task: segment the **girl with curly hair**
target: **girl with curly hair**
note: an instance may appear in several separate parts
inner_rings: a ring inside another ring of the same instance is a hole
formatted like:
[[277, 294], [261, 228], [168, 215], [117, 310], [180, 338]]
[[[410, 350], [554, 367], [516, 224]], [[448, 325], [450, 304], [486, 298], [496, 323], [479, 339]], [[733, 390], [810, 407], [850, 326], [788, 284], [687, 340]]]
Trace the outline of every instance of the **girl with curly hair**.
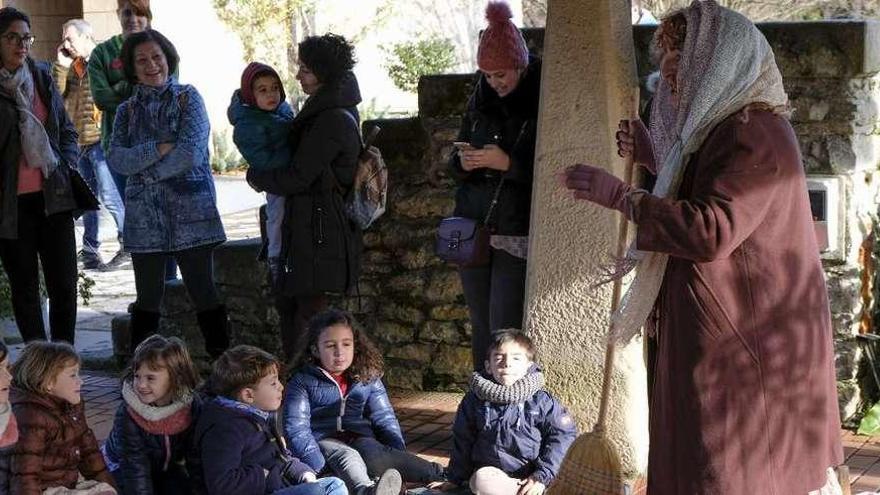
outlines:
[[403, 479], [413, 482], [428, 483], [444, 479], [444, 468], [407, 452], [400, 426], [381, 379], [384, 367], [382, 356], [369, 338], [348, 313], [332, 309], [316, 315], [309, 323], [307, 346], [296, 361], [297, 372], [288, 383], [283, 408], [284, 433], [293, 454], [308, 464], [317, 472], [328, 469], [345, 481], [352, 493], [359, 495], [398, 495]]

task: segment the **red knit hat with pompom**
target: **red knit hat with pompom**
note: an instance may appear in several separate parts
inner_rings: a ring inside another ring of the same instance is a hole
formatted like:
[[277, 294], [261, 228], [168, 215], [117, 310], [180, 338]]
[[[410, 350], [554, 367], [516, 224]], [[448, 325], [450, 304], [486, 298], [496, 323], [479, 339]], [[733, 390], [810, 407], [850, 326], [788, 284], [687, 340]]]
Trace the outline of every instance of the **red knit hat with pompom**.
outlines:
[[484, 71], [515, 69], [522, 69], [528, 66], [528, 50], [524, 39], [520, 31], [510, 20], [513, 16], [511, 9], [505, 1], [489, 2], [486, 8], [486, 18], [489, 24], [480, 37], [477, 55], [477, 63], [479, 68]]

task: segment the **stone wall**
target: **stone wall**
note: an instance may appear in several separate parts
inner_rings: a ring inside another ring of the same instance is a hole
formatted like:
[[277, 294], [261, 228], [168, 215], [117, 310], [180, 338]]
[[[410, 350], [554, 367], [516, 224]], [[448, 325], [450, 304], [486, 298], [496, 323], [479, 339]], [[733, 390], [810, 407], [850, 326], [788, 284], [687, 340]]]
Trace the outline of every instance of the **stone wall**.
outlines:
[[[432, 246], [437, 221], [453, 211], [453, 184], [444, 174], [450, 144], [458, 130], [459, 120], [475, 80], [474, 75], [442, 75], [422, 78], [419, 87], [419, 118], [375, 122], [384, 128], [377, 142], [390, 167], [390, 209], [365, 235], [364, 273], [360, 285], [360, 307], [354, 297], [336, 303], [353, 310], [375, 336], [385, 352], [389, 366], [387, 381], [393, 386], [415, 389], [450, 389], [462, 386], [470, 368], [469, 325], [457, 274], [434, 257]], [[806, 170], [812, 180], [830, 179], [830, 184], [840, 184], [838, 221], [841, 234], [838, 248], [823, 253], [832, 308], [842, 413], [850, 417], [859, 402], [856, 368], [861, 356], [854, 339], [862, 313], [861, 286], [858, 252], [876, 214], [878, 140], [880, 97], [877, 72], [880, 67], [878, 24], [872, 21], [834, 21], [817, 23], [766, 24], [760, 26], [773, 47], [794, 109], [792, 121], [801, 143]], [[217, 269], [220, 286], [230, 304], [235, 335], [238, 341], [258, 342], [270, 349], [277, 345], [276, 317], [266, 288], [263, 267], [249, 261], [256, 256], [257, 245], [250, 243], [231, 243], [218, 249]], [[640, 26], [634, 29], [640, 77], [644, 79], [653, 69], [646, 50], [653, 28]], [[544, 30], [526, 30], [526, 37], [534, 52], [541, 54]]]

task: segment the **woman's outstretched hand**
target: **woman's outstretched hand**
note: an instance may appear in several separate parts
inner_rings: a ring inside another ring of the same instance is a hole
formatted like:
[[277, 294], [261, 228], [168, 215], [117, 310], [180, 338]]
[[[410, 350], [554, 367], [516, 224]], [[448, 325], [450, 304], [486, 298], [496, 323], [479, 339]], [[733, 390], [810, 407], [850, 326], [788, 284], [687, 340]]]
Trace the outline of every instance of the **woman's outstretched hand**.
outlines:
[[647, 129], [641, 120], [621, 120], [619, 124], [619, 129], [615, 135], [617, 143], [618, 155], [622, 157], [633, 156], [633, 162], [644, 167], [651, 173], [656, 175], [657, 171], [652, 144]]
[[617, 210], [630, 218], [631, 214], [627, 196], [634, 188], [607, 171], [598, 167], [582, 164], [578, 164], [569, 167], [559, 174], [559, 178], [562, 185], [571, 191], [574, 198], [587, 200], [605, 207]]

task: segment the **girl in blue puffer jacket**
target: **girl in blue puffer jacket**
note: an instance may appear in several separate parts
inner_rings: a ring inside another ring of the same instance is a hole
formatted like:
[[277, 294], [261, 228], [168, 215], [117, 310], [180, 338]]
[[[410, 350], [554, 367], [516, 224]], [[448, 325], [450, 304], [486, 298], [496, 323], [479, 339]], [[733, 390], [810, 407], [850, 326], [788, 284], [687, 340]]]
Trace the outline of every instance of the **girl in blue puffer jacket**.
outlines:
[[448, 470], [449, 481], [431, 485], [443, 491], [449, 491], [461, 486], [469, 486], [470, 490], [479, 495], [540, 495], [556, 476], [567, 451], [578, 434], [573, 419], [559, 401], [543, 389], [544, 377], [534, 362], [535, 351], [532, 341], [518, 330], [508, 329], [494, 332], [485, 364], [486, 374], [473, 373], [469, 391], [460, 404], [453, 427], [453, 447]]
[[184, 343], [178, 338], [167, 338], [156, 334], [141, 343], [135, 351], [131, 365], [122, 381], [122, 402], [117, 412], [111, 433], [103, 447], [104, 459], [123, 495], [189, 494], [198, 483], [193, 478], [201, 475], [198, 456], [191, 442], [193, 427], [201, 408], [201, 402], [195, 392], [199, 377]]
[[288, 383], [283, 408], [284, 432], [292, 453], [318, 471], [328, 469], [344, 480], [354, 495], [398, 495], [403, 480], [426, 483], [444, 479], [443, 467], [406, 452], [401, 429], [381, 379], [384, 363], [380, 353], [348, 313], [336, 310], [328, 310], [317, 315], [309, 322], [307, 346], [296, 361], [299, 370]]

